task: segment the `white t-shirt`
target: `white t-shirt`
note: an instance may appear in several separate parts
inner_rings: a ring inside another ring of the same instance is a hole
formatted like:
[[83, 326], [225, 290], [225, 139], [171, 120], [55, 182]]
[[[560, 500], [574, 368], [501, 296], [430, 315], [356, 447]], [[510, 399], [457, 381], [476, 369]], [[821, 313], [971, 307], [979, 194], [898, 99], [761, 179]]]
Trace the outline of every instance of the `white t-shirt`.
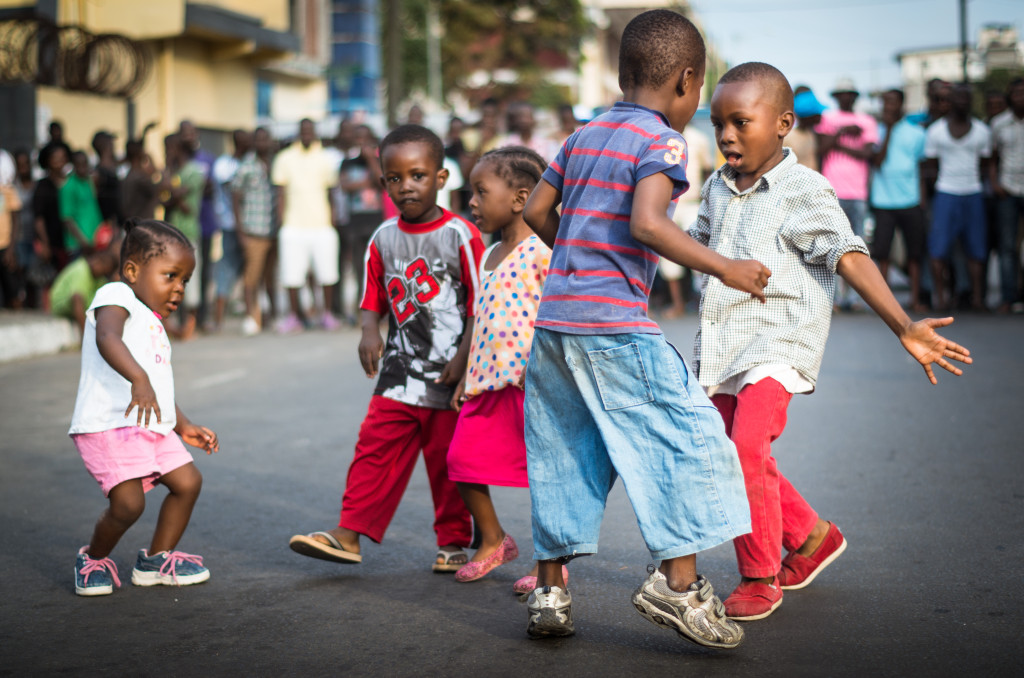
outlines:
[[927, 130], [925, 148], [925, 157], [939, 159], [939, 170], [936, 186], [937, 191], [954, 195], [968, 195], [982, 192], [979, 164], [979, 159], [991, 157], [991, 134], [989, 128], [979, 120], [972, 118], [970, 132], [958, 139], [954, 139], [950, 133], [947, 120], [942, 118], [931, 125]]
[[131, 383], [114, 370], [100, 355], [96, 340], [95, 309], [105, 306], [120, 306], [130, 312], [123, 329], [122, 339], [134, 358], [146, 372], [156, 395], [161, 414], [161, 423], [155, 423], [155, 417], [151, 414], [149, 430], [165, 435], [171, 433], [176, 425], [173, 376], [171, 365], [171, 346], [160, 318], [136, 297], [132, 289], [122, 282], [113, 282], [105, 285], [98, 290], [87, 312], [82, 347], [82, 364], [80, 381], [69, 434], [92, 433], [133, 426], [137, 423], [137, 410], [133, 410], [127, 419], [124, 414], [131, 400]]
[[282, 227], [310, 229], [319, 228], [333, 228], [328, 191], [338, 184], [338, 167], [335, 163], [336, 159], [324, 153], [319, 142], [314, 142], [307, 150], [297, 141], [275, 157], [272, 168], [272, 184], [283, 187], [285, 196], [285, 210]]

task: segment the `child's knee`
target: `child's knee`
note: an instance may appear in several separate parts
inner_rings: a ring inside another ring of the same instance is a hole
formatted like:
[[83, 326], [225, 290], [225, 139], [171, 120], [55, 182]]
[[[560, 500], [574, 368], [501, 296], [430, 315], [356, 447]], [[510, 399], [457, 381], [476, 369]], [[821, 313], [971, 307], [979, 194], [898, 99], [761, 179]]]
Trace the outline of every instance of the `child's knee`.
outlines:
[[144, 512], [145, 506], [145, 495], [142, 493], [134, 493], [122, 492], [115, 496], [111, 494], [109, 512], [112, 518], [123, 524], [132, 524], [138, 520]]
[[195, 497], [199, 495], [203, 481], [202, 475], [195, 465], [190, 463], [175, 470], [163, 477], [162, 482], [167, 486], [171, 493], [181, 496], [190, 496]]

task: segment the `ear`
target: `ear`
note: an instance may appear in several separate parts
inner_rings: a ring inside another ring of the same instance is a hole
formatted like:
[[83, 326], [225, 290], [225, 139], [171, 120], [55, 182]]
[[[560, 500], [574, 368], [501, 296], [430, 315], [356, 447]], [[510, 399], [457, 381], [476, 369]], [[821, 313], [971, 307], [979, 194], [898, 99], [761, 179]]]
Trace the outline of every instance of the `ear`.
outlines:
[[450, 174], [447, 169], [442, 168], [438, 172], [437, 176], [438, 188], [439, 189], [443, 188], [446, 184]]
[[524, 187], [516, 190], [513, 196], [512, 210], [514, 214], [519, 214], [525, 209], [525, 205], [532, 191], [529, 189]]
[[137, 263], [132, 259], [128, 259], [124, 264], [122, 268], [123, 278], [126, 281], [133, 284], [137, 281], [140, 269]]
[[688, 67], [680, 71], [675, 90], [676, 89], [677, 96], [685, 96], [690, 89], [695, 86], [695, 69]]
[[789, 134], [792, 130], [795, 124], [795, 114], [791, 111], [786, 111], [779, 116], [778, 121], [778, 135], [780, 139]]

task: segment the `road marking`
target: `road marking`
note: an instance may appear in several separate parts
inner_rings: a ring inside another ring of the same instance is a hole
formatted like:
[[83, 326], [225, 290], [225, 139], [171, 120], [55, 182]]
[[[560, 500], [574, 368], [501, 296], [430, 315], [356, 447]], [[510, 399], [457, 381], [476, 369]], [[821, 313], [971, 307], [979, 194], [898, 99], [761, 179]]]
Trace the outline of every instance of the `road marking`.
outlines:
[[228, 383], [245, 377], [248, 372], [244, 369], [241, 368], [219, 373], [216, 373], [193, 381], [190, 385], [192, 388], [203, 389]]

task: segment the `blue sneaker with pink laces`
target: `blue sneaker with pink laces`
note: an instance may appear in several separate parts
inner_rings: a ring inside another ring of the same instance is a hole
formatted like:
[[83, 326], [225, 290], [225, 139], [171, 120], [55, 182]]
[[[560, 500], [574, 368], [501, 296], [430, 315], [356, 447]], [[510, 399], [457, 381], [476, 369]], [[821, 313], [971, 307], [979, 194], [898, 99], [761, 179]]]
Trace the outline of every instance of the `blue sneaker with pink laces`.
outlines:
[[110, 558], [94, 559], [87, 554], [89, 546], [87, 545], [81, 548], [76, 558], [75, 573], [75, 590], [78, 595], [85, 596], [109, 595], [113, 592], [115, 586], [120, 587], [116, 564]]
[[178, 551], [162, 552], [150, 556], [146, 549], [141, 549], [138, 554], [137, 561], [132, 573], [132, 583], [137, 586], [145, 586], [166, 585], [179, 586], [196, 584], [207, 581], [210, 577], [210, 572], [202, 563], [202, 557]]

